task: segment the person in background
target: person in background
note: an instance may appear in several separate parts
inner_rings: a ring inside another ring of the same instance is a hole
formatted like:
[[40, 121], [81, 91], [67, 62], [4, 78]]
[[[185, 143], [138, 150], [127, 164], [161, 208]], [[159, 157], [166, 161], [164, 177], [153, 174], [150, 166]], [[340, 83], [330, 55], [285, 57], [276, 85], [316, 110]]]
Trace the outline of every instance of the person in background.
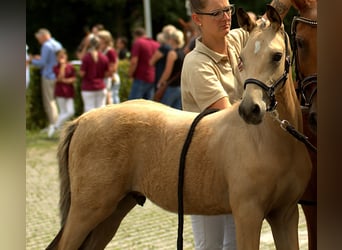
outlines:
[[95, 24], [92, 28], [90, 32], [88, 28], [85, 28], [85, 36], [82, 40], [76, 51], [76, 55], [79, 60], [81, 60], [86, 53], [89, 46], [89, 42], [91, 38], [97, 35], [99, 31], [104, 30], [104, 25], [102, 24]]
[[119, 91], [120, 85], [120, 78], [117, 72], [118, 68], [118, 57], [116, 51], [113, 46], [114, 41], [113, 40], [111, 33], [107, 30], [102, 30], [98, 32], [98, 36], [100, 40], [100, 50], [103, 54], [107, 56], [109, 64], [109, 70], [108, 72], [109, 76], [105, 78], [105, 80], [107, 91], [107, 95], [106, 104], [110, 104], [114, 103], [115, 104], [120, 103]]
[[[243, 88], [240, 73], [242, 63], [239, 55], [241, 50], [245, 45], [249, 36], [248, 32], [240, 28], [231, 30], [231, 22], [235, 9], [227, 0], [190, 0], [191, 14], [192, 19], [199, 30], [200, 35], [195, 42], [195, 48], [186, 55], [184, 60], [181, 78], [181, 89], [183, 110], [195, 112], [201, 112], [209, 108], [220, 109], [224, 109], [229, 107], [242, 98]], [[236, 248], [235, 226], [232, 214], [225, 214], [223, 215], [208, 216], [198, 215], [191, 215], [192, 226], [194, 235], [195, 250], [214, 249], [231, 250]], [[282, 17], [284, 17], [291, 5], [290, 0], [274, 0], [271, 4], [276, 8]]]
[[128, 76], [133, 79], [132, 85], [128, 99], [137, 99], [142, 98], [151, 100], [153, 96], [154, 92], [155, 68], [149, 64], [149, 62], [153, 54], [159, 47], [159, 43], [152, 39], [147, 37], [143, 28], [136, 28], [133, 33], [134, 40], [131, 51], [131, 56], [129, 69]]
[[197, 27], [196, 28], [194, 23], [191, 19], [191, 27], [193, 27], [193, 31], [192, 34], [187, 43], [184, 47], [184, 53], [186, 54], [190, 52], [192, 50], [193, 50], [195, 46], [195, 42], [199, 35], [199, 31]]
[[128, 49], [128, 42], [127, 38], [123, 36], [119, 36], [116, 40], [116, 42], [115, 46], [118, 54], [119, 60], [129, 59], [130, 57], [130, 53]]
[[161, 99], [161, 103], [165, 104], [171, 107], [178, 109], [182, 109], [181, 100], [180, 78], [184, 57], [184, 52], [183, 48], [184, 44], [184, 35], [182, 31], [176, 29], [170, 33], [167, 37], [167, 44], [172, 48], [168, 52], [166, 56], [166, 64], [163, 72], [158, 82], [157, 86], [159, 87], [164, 84], [168, 84], [167, 85], [166, 91]]
[[105, 106], [106, 102], [106, 93], [107, 91], [104, 79], [109, 76], [109, 65], [107, 57], [99, 51], [100, 39], [96, 36], [90, 37], [89, 44], [87, 49], [87, 53], [83, 56], [80, 71], [79, 73], [82, 79], [81, 88], [81, 92], [82, 98], [84, 105], [84, 112], [87, 112], [93, 109]]
[[35, 55], [29, 60], [31, 64], [40, 68], [41, 68], [41, 81], [42, 91], [43, 105], [48, 118], [49, 126], [42, 131], [51, 130], [56, 122], [58, 117], [58, 110], [54, 94], [56, 79], [56, 77], [53, 71], [53, 67], [57, 64], [56, 56], [56, 52], [62, 48], [61, 43], [52, 37], [50, 31], [44, 28], [40, 28], [35, 34], [35, 37], [41, 45], [41, 51], [40, 55]]
[[57, 120], [53, 127], [48, 132], [48, 137], [51, 138], [56, 131], [60, 129], [65, 122], [69, 119], [72, 118], [75, 112], [74, 105], [74, 84], [76, 80], [76, 72], [74, 66], [69, 63], [67, 54], [66, 50], [63, 48], [56, 53], [57, 57], [58, 65], [54, 66], [53, 70], [56, 76], [55, 95], [58, 107], [60, 112]]
[[169, 40], [170, 33], [177, 29], [176, 28], [176, 27], [172, 25], [167, 25], [163, 27], [162, 32], [158, 33], [156, 39], [159, 44], [160, 44], [159, 48], [155, 51], [150, 60], [149, 63], [151, 66], [155, 66], [155, 90], [157, 89], [157, 85], [160, 78], [165, 68], [166, 62], [166, 57], [168, 53], [171, 49], [171, 47], [167, 42], [168, 38]]

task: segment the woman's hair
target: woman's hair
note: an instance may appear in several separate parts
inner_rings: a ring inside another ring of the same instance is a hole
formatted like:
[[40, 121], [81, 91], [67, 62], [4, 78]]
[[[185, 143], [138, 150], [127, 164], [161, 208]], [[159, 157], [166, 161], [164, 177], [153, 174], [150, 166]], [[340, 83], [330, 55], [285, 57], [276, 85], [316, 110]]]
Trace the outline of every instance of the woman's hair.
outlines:
[[164, 40], [167, 41], [169, 38], [170, 40], [170, 34], [177, 29], [176, 28], [174, 25], [168, 24], [169, 25], [165, 25], [162, 30], [163, 36], [164, 36]]
[[89, 39], [88, 52], [90, 53], [96, 63], [98, 60], [98, 51], [100, 44], [100, 40], [98, 36], [92, 34]]
[[190, 0], [190, 5], [191, 11], [192, 13], [197, 11], [202, 10], [206, 7], [208, 0]]
[[67, 52], [65, 48], [62, 48], [57, 51], [56, 52], [56, 56], [58, 56], [60, 54], [66, 54], [67, 56]]
[[104, 41], [107, 46], [113, 47], [113, 38], [111, 34], [108, 30], [100, 30], [97, 35], [98, 35], [98, 37]]
[[96, 50], [98, 49], [100, 44], [99, 37], [92, 34], [91, 34], [89, 38], [89, 41], [88, 50]]
[[165, 38], [163, 33], [161, 32], [157, 34], [156, 38], [157, 42], [161, 43], [159, 44], [164, 44], [165, 42]]
[[178, 48], [182, 48], [184, 45], [184, 36], [183, 32], [177, 29], [173, 31], [170, 35], [170, 39], [174, 40], [176, 43]]

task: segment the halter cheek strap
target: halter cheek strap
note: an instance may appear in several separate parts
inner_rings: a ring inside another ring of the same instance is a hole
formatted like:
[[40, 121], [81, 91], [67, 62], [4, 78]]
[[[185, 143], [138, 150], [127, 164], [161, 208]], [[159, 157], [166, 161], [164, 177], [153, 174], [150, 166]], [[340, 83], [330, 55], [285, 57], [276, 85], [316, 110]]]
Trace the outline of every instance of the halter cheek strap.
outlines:
[[[298, 50], [296, 40], [296, 29], [297, 25], [299, 22], [315, 27], [317, 27], [317, 21], [309, 19], [304, 17], [298, 16], [294, 16], [291, 25], [291, 36], [293, 43], [293, 50], [292, 65], [295, 61], [295, 70], [296, 80], [298, 84], [298, 88], [296, 89], [297, 95], [301, 96], [301, 105], [303, 108], [307, 108], [311, 106], [313, 97], [316, 95], [317, 91], [317, 74], [312, 75], [304, 77], [301, 73], [300, 68], [300, 66], [298, 56]], [[312, 91], [309, 96], [307, 96], [306, 89], [313, 84], [314, 86], [312, 89]]]

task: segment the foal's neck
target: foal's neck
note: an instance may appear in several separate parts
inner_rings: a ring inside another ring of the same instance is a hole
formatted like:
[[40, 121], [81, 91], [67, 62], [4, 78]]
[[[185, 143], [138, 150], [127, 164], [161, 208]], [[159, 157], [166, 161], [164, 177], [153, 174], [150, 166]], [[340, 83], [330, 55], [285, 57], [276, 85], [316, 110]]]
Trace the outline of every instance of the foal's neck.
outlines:
[[283, 87], [276, 95], [276, 99], [278, 103], [277, 109], [279, 113], [279, 118], [282, 120], [286, 120], [290, 122], [290, 124], [300, 131], [302, 131], [302, 118], [300, 106], [295, 91], [294, 87], [294, 83], [290, 74], [289, 77]]

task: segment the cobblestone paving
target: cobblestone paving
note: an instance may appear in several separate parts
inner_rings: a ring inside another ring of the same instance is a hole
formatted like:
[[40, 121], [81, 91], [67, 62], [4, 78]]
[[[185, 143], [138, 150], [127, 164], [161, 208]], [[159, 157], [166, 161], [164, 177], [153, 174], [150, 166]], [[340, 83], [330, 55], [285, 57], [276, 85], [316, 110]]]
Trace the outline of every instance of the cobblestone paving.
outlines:
[[[59, 191], [57, 163], [56, 156], [57, 140], [47, 140], [41, 136], [32, 143], [28, 142], [26, 157], [26, 250], [32, 250], [45, 249], [58, 231], [59, 227], [58, 197]], [[150, 202], [148, 200], [143, 207], [137, 206], [125, 217], [115, 237], [106, 248], [106, 250], [142, 250], [163, 249], [167, 250], [176, 249], [177, 233], [178, 222], [177, 215], [161, 209]], [[265, 221], [262, 228], [262, 233], [260, 243], [260, 249], [266, 250], [271, 249], [275, 249], [272, 235], [270, 228]], [[184, 249], [187, 250], [193, 249], [193, 240], [190, 217], [185, 215], [184, 228]], [[307, 234], [305, 221], [301, 208], [300, 210], [299, 233], [300, 249], [304, 250], [308, 249], [307, 242]]]

